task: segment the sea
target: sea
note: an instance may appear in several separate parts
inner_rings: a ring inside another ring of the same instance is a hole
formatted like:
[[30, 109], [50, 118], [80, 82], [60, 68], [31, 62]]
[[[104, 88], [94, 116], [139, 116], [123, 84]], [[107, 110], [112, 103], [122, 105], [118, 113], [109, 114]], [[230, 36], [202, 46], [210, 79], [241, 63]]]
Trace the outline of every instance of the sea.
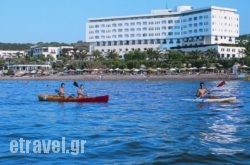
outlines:
[[85, 92], [90, 96], [109, 95], [109, 103], [73, 103], [51, 102], [41, 102], [37, 99], [39, 94], [56, 94], [55, 90], [64, 82], [67, 95], [76, 95], [76, 88], [71, 80], [0, 80], [0, 164], [99, 164], [228, 164], [250, 164], [250, 82], [241, 80], [226, 81], [225, 85], [217, 87], [221, 80], [217, 81], [204, 81], [206, 88], [210, 90], [212, 95], [218, 97], [228, 97], [235, 96], [237, 100], [231, 103], [194, 102], [189, 100], [195, 99], [195, 94], [200, 82], [195, 80], [184, 81], [144, 80], [77, 80], [77, 84], [83, 84]]

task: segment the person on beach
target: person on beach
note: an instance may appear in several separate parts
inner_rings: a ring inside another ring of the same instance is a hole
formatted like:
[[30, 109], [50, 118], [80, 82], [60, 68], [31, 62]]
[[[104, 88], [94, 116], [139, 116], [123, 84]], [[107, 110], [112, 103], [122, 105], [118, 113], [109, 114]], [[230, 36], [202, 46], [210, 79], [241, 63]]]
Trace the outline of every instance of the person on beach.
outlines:
[[58, 91], [58, 94], [59, 96], [63, 96], [64, 98], [65, 94], [65, 90], [64, 85], [66, 84], [62, 83], [61, 84], [61, 85]]
[[208, 92], [208, 90], [204, 87], [204, 83], [202, 81], [200, 84], [200, 88], [197, 90], [196, 95], [197, 97], [201, 98], [205, 96]]
[[86, 97], [87, 96], [84, 92], [83, 88], [83, 84], [81, 84], [77, 89], [77, 97]]

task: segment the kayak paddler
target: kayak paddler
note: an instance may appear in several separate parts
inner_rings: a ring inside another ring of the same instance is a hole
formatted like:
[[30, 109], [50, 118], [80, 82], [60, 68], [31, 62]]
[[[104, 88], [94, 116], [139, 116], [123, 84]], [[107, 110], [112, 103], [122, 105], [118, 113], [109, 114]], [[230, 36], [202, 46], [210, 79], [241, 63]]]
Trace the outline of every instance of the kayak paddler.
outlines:
[[204, 97], [208, 92], [208, 91], [205, 87], [203, 81], [202, 83], [201, 81], [200, 86], [196, 93], [196, 96], [200, 98]]
[[58, 91], [58, 95], [64, 97], [65, 96], [65, 92], [64, 85], [66, 84], [63, 83], [62, 82]]

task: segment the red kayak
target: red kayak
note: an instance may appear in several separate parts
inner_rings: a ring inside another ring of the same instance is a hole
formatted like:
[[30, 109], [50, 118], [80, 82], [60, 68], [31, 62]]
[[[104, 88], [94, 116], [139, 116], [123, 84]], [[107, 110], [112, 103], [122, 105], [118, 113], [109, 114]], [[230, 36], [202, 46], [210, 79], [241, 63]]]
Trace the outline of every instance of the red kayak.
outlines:
[[75, 97], [70, 97], [72, 96], [66, 97], [56, 95], [46, 94], [42, 94], [38, 95], [39, 102], [40, 101], [49, 101], [66, 102], [108, 102], [109, 96], [107, 95], [100, 96], [88, 97], [90, 96], [84, 97], [79, 97], [81, 98]]

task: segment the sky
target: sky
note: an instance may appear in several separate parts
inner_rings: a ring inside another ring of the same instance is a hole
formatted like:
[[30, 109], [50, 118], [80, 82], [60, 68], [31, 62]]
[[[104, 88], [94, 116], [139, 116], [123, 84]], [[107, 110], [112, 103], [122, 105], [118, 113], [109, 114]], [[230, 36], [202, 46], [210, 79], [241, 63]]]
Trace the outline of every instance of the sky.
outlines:
[[216, 6], [233, 8], [237, 9], [240, 16], [240, 34], [250, 34], [250, 25], [249, 20], [250, 12], [249, 8], [250, 4], [250, 0], [0, 0], [0, 42], [5, 43], [26, 43], [49, 42], [55, 42], [74, 43], [78, 41], [85, 41], [85, 28], [88, 18], [93, 18], [130, 15], [145, 14], [149, 14], [151, 10], [159, 9], [172, 8], [181, 5], [189, 5], [196, 9], [203, 7]]

